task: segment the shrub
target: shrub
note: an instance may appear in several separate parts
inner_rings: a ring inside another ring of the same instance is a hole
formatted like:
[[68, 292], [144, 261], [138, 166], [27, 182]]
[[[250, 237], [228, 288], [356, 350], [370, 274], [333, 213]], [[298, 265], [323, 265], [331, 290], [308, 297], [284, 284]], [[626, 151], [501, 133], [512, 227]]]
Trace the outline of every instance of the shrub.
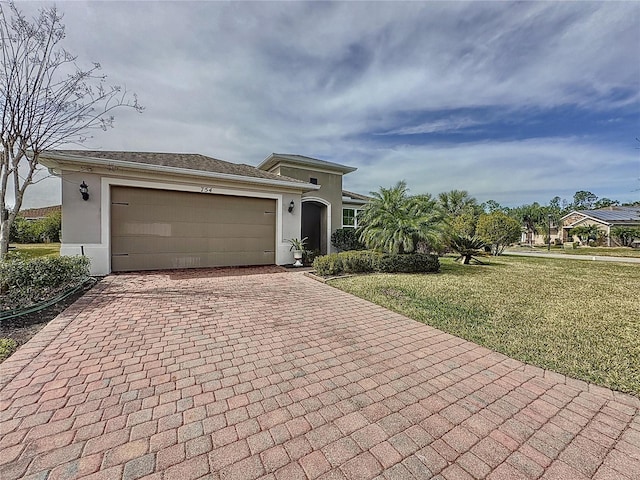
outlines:
[[0, 362], [4, 360], [10, 356], [17, 348], [17, 343], [15, 340], [8, 338], [0, 338]]
[[640, 227], [615, 227], [611, 229], [611, 234], [617, 241], [621, 246], [632, 246], [636, 238], [640, 239]]
[[351, 251], [339, 254], [341, 257], [343, 273], [366, 273], [376, 271], [380, 259], [383, 255], [379, 253], [371, 251]]
[[60, 242], [61, 220], [61, 212], [54, 212], [44, 218], [32, 221], [27, 220], [20, 216], [17, 217], [13, 223], [10, 232], [10, 241], [17, 243], [37, 243]]
[[370, 273], [374, 272], [395, 273], [423, 273], [439, 271], [440, 265], [436, 255], [422, 253], [406, 254], [386, 254], [370, 251], [353, 251], [332, 254], [316, 258], [313, 265], [316, 273], [322, 276], [339, 275], [345, 273]]
[[340, 251], [364, 250], [366, 247], [360, 240], [358, 231], [354, 228], [342, 228], [335, 230], [331, 236], [331, 244]]
[[413, 254], [389, 254], [383, 255], [380, 259], [377, 267], [377, 271], [388, 273], [419, 273], [438, 272], [440, 268], [439, 260], [436, 255], [420, 253]]
[[0, 309], [7, 310], [24, 307], [49, 299], [66, 290], [79, 284], [89, 277], [89, 268], [90, 262], [87, 257], [77, 256], [63, 256], [61, 257], [41, 257], [28, 260], [17, 258], [0, 262], [0, 290], [3, 294], [0, 300]]

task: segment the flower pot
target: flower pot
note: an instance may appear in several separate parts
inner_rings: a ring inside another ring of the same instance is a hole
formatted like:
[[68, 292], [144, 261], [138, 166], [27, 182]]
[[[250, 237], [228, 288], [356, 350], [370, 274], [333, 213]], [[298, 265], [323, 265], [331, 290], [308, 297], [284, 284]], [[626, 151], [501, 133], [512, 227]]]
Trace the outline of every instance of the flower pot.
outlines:
[[302, 260], [303, 256], [303, 251], [301, 250], [294, 250], [293, 253], [294, 259], [296, 260], [294, 264], [295, 267], [299, 267], [303, 266]]

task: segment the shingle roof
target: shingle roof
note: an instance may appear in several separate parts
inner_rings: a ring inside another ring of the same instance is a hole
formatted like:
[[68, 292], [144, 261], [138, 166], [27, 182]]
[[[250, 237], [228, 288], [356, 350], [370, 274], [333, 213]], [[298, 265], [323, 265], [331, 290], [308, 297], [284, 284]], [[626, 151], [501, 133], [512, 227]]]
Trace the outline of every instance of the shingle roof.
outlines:
[[267, 172], [246, 164], [237, 164], [198, 154], [174, 153], [135, 152], [117, 151], [96, 151], [74, 150], [56, 150], [47, 153], [86, 158], [92, 158], [160, 166], [171, 167], [199, 171], [266, 179], [299, 183], [303, 184], [307, 182]]

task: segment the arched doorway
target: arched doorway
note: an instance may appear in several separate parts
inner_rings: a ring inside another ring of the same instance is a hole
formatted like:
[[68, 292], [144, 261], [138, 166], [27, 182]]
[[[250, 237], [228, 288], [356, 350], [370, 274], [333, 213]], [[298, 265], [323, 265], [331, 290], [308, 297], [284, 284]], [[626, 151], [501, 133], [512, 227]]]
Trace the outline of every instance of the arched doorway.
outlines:
[[302, 198], [302, 209], [301, 232], [302, 238], [307, 237], [307, 249], [311, 251], [318, 251], [323, 255], [328, 253], [330, 249], [330, 229], [327, 224], [330, 218], [330, 205], [323, 199], [312, 197], [312, 198]]

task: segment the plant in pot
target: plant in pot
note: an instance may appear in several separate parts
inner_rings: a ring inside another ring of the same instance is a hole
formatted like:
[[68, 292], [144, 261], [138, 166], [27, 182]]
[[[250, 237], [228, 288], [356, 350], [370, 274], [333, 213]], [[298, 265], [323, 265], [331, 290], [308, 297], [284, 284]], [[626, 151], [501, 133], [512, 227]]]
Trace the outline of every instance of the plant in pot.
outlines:
[[306, 249], [306, 243], [309, 237], [305, 237], [301, 239], [294, 238], [287, 240], [290, 244], [290, 252], [292, 250], [295, 261], [294, 266], [297, 267], [303, 266], [302, 260], [304, 253]]

